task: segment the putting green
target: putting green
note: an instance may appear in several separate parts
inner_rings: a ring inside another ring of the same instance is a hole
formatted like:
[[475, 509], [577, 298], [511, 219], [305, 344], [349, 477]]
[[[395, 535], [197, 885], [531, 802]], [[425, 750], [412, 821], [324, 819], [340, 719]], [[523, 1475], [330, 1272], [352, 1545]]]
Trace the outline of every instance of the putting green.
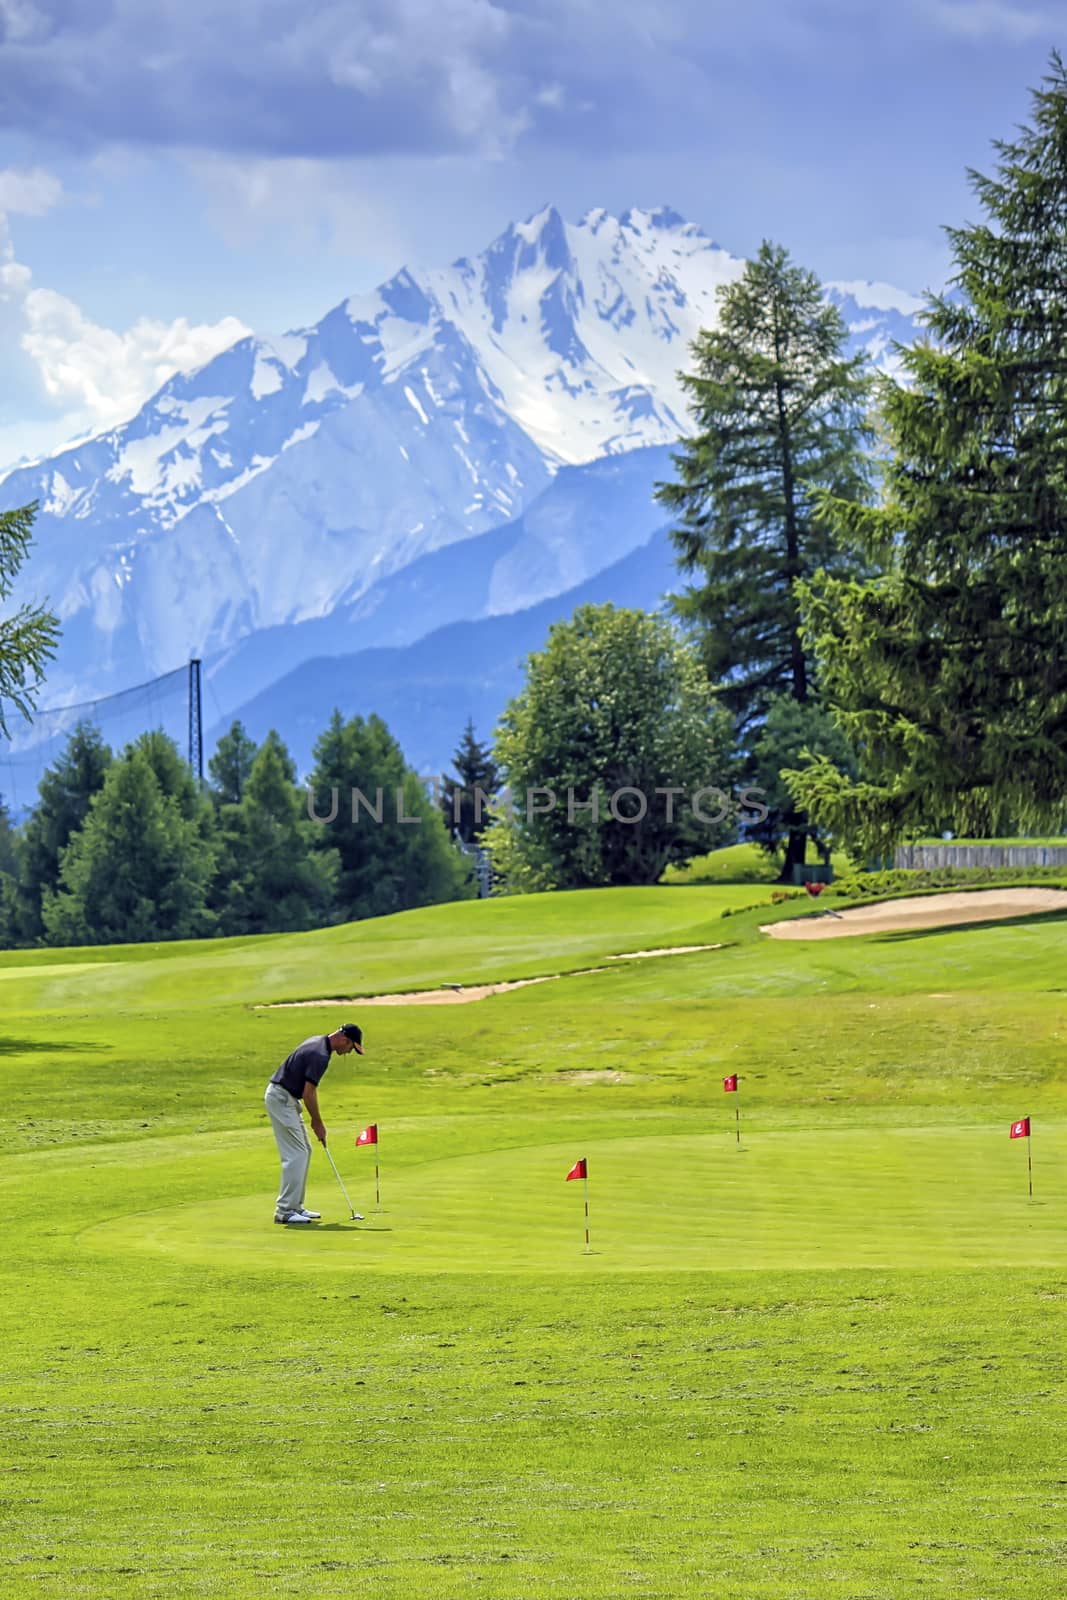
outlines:
[[[329, 1176], [317, 1166], [310, 1200], [325, 1213], [315, 1229], [285, 1229], [272, 1225], [270, 1192], [128, 1214], [80, 1233], [83, 1248], [108, 1254], [148, 1251], [237, 1271], [360, 1273], [715, 1271], [848, 1268], [1059, 1267], [1067, 1215], [1067, 1195], [1061, 1176], [1067, 1151], [1067, 1125], [1042, 1124], [1033, 1200], [1028, 1199], [1025, 1148], [1008, 1140], [1006, 1126], [754, 1133], [739, 1151], [730, 1133], [607, 1139], [538, 1145], [441, 1159], [383, 1171], [383, 1212], [374, 1211], [369, 1165], [348, 1158], [345, 1181], [366, 1222], [353, 1225]], [[564, 1179], [579, 1154], [588, 1157], [592, 1252], [584, 1250], [583, 1186]]]

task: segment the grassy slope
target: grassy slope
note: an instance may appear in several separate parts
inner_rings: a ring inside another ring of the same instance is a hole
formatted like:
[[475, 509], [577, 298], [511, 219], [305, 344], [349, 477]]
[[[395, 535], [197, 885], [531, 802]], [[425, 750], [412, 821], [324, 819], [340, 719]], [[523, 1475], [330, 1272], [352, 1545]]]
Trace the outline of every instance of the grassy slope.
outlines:
[[[692, 860], [684, 866], [668, 866], [661, 881], [666, 884], [723, 885], [746, 883], [770, 884], [777, 882], [781, 869], [781, 860], [768, 855], [753, 844], [740, 843], [720, 848]], [[836, 852], [830, 857], [835, 875], [843, 875], [852, 868], [847, 854]], [[815, 865], [815, 852], [809, 851], [809, 865]]]
[[[685, 887], [461, 905], [318, 934], [210, 945], [0, 957], [7, 1160], [0, 1172], [0, 1225], [5, 1263], [0, 1594], [107, 1597], [372, 1593], [384, 1597], [713, 1596], [727, 1600], [903, 1600], [929, 1592], [982, 1600], [1059, 1596], [1063, 1557], [1063, 1247], [1067, 1233], [1063, 919], [804, 946], [758, 940], [767, 909], [720, 918], [761, 898], [758, 888]], [[327, 1218], [313, 1238], [269, 1226], [275, 1155], [260, 1103], [267, 1071], [294, 1040], [332, 1023], [339, 1010], [255, 1011], [263, 1001], [572, 970], [622, 950], [724, 940], [721, 951], [639, 963], [454, 1008], [365, 1008], [366, 1061], [334, 1063], [322, 1094], [332, 1143], [368, 1226], [352, 1228], [318, 1156], [312, 1191]], [[371, 1156], [350, 1139], [370, 1119], [380, 1121], [384, 1211], [374, 1212]], [[593, 1254], [582, 1252], [581, 1186], [562, 1179], [578, 1154], [590, 1158]], [[1034, 1115], [1035, 1202], [1026, 1200], [1024, 1145], [1007, 1141], [1007, 1121]], [[743, 1146], [718, 1078], [742, 1073]]]
[[[668, 866], [661, 880], [666, 884], [708, 884], [771, 883], [777, 880], [781, 866], [780, 860], [768, 856], [754, 844], [741, 843], [720, 848], [692, 860], [683, 867]], [[1067, 837], [1024, 837], [1020, 836], [984, 839], [957, 838], [947, 841], [933, 837], [917, 840], [917, 844], [925, 846], [1026, 846], [1031, 847], [1067, 845]], [[830, 860], [836, 877], [846, 877], [857, 869], [846, 853], [834, 852]], [[815, 865], [814, 852], [809, 850], [808, 865]]]

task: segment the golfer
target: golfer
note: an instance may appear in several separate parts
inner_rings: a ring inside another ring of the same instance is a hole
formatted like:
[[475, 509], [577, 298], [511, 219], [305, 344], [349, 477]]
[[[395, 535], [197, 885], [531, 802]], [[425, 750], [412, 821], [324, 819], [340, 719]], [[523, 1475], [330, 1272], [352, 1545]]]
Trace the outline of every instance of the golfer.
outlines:
[[330, 1035], [309, 1037], [292, 1052], [273, 1074], [265, 1094], [265, 1104], [273, 1129], [281, 1161], [281, 1185], [274, 1216], [275, 1223], [286, 1225], [304, 1225], [318, 1221], [320, 1213], [307, 1209], [304, 1204], [311, 1148], [301, 1114], [301, 1101], [306, 1106], [316, 1138], [325, 1147], [327, 1135], [319, 1107], [318, 1086], [329, 1065], [331, 1054], [345, 1055], [354, 1050], [363, 1055], [362, 1032], [357, 1024], [347, 1022]]

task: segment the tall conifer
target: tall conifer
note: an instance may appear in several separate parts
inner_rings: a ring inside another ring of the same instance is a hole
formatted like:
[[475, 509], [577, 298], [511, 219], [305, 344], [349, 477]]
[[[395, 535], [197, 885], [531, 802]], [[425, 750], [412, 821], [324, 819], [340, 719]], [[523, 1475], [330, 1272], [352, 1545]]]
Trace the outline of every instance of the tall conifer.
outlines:
[[1060, 825], [1067, 791], [1067, 73], [1055, 53], [1043, 88], [1033, 94], [1033, 121], [1012, 142], [996, 141], [996, 176], [969, 175], [985, 215], [979, 223], [947, 230], [957, 267], [947, 293], [932, 297], [924, 316], [931, 337], [902, 352], [905, 380], [884, 385], [882, 407], [891, 455], [883, 503], [869, 508], [829, 495], [821, 507], [842, 536], [860, 540], [889, 567], [883, 578], [858, 582], [825, 573], [801, 588], [806, 643], [820, 661], [821, 681], [862, 761], [866, 781], [856, 782], [818, 761], [789, 780], [796, 799], [838, 835], [881, 853], [904, 835], [937, 823], [963, 834], [991, 834], [1007, 825], [1037, 828]]

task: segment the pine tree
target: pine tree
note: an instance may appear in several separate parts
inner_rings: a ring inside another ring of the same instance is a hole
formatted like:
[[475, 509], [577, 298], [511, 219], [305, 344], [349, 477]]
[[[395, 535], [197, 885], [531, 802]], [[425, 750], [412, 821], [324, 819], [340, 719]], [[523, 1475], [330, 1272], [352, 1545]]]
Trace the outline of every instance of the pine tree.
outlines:
[[[696, 368], [682, 379], [691, 401], [695, 430], [674, 458], [680, 480], [659, 486], [658, 499], [681, 519], [673, 532], [680, 569], [693, 581], [674, 602], [679, 615], [696, 629], [709, 676], [735, 720], [738, 738], [747, 749], [774, 699], [785, 695], [804, 705], [814, 694], [813, 661], [801, 638], [796, 583], [820, 569], [853, 571], [859, 562], [854, 548], [842, 548], [817, 510], [820, 487], [862, 504], [870, 492], [866, 408], [870, 387], [864, 356], [844, 357], [847, 329], [838, 311], [824, 300], [817, 276], [794, 265], [784, 249], [766, 242], [738, 280], [721, 289], [718, 327], [700, 334], [693, 348]], [[804, 826], [801, 818], [790, 831], [783, 878], [804, 855]]]
[[[42, 607], [33, 607], [24, 604], [10, 617], [0, 622], [0, 735], [6, 738], [10, 733], [6, 712], [7, 705], [26, 718], [31, 718], [45, 665], [54, 656], [59, 634], [58, 619]], [[36, 504], [0, 513], [0, 600], [8, 600], [18, 573], [29, 551]]]
[[220, 736], [215, 753], [208, 762], [214, 800], [220, 805], [241, 803], [257, 752], [255, 741], [250, 738], [240, 720], [235, 720], [226, 734]]
[[58, 762], [45, 772], [38, 787], [38, 800], [24, 827], [18, 891], [18, 924], [21, 939], [31, 944], [43, 935], [42, 899], [57, 889], [63, 853], [87, 817], [92, 800], [102, 787], [112, 762], [112, 754], [94, 724], [82, 721], [76, 725]]
[[806, 640], [819, 657], [822, 684], [861, 759], [866, 782], [852, 781], [820, 761], [789, 779], [798, 802], [857, 847], [883, 854], [896, 842], [936, 819], [960, 834], [989, 835], [1007, 826], [1037, 829], [1061, 824], [1067, 781], [1067, 77], [1056, 53], [1043, 89], [1034, 94], [1033, 122], [1012, 142], [995, 142], [999, 158], [995, 177], [970, 174], [985, 220], [948, 231], [957, 267], [947, 293], [932, 297], [924, 316], [931, 336], [902, 352], [905, 380], [884, 385], [881, 408], [892, 456], [882, 505], [867, 508], [827, 496], [823, 511], [844, 538], [857, 539], [889, 566], [883, 578], [862, 582], [823, 573], [801, 588]]
[[19, 914], [18, 887], [19, 855], [19, 840], [11, 821], [6, 803], [0, 797], [0, 948], [10, 948], [21, 942], [21, 920]]
[[133, 749], [143, 753], [151, 766], [164, 796], [173, 800], [182, 816], [210, 828], [211, 819], [210, 810], [205, 804], [196, 778], [174, 741], [159, 729], [141, 734], [123, 754], [129, 754]]
[[0, 873], [5, 873], [13, 877], [17, 870], [17, 837], [6, 802], [0, 796]]
[[781, 773], [796, 767], [806, 754], [825, 757], [834, 769], [855, 777], [857, 769], [854, 756], [842, 731], [835, 725], [830, 712], [815, 699], [802, 704], [785, 695], [773, 701], [752, 748], [752, 778], [768, 815], [746, 830], [746, 839], [761, 846], [769, 854], [777, 855], [791, 831], [801, 827], [826, 865], [830, 861], [831, 841], [816, 820], [799, 810]]
[[499, 780], [491, 749], [477, 740], [472, 719], [468, 720], [463, 736], [453, 758], [454, 777], [447, 777], [443, 780], [440, 804], [446, 827], [468, 845], [475, 843], [490, 823], [487, 799], [495, 793]]
[[317, 848], [338, 851], [340, 862], [336, 901], [345, 920], [386, 914], [412, 907], [469, 897], [474, 892], [469, 865], [449, 840], [439, 809], [428, 799], [417, 776], [406, 764], [399, 746], [379, 716], [344, 718], [337, 711], [313, 750], [316, 764], [309, 784], [315, 817], [325, 819], [337, 807], [333, 821], [318, 823]]
[[252, 763], [239, 805], [224, 805], [220, 811], [220, 854], [211, 904], [217, 911], [222, 935], [301, 930], [324, 925], [331, 920], [338, 865], [337, 851], [318, 849], [318, 831], [307, 815], [305, 794], [296, 788], [296, 768], [277, 732], [271, 730]]
[[64, 852], [58, 890], [45, 896], [42, 915], [49, 944], [96, 944], [199, 937], [211, 932], [214, 920], [206, 908], [206, 893], [214, 865], [213, 852], [202, 836], [198, 818], [183, 816], [178, 799], [164, 793], [146, 749], [134, 745], [111, 767], [83, 825]]

